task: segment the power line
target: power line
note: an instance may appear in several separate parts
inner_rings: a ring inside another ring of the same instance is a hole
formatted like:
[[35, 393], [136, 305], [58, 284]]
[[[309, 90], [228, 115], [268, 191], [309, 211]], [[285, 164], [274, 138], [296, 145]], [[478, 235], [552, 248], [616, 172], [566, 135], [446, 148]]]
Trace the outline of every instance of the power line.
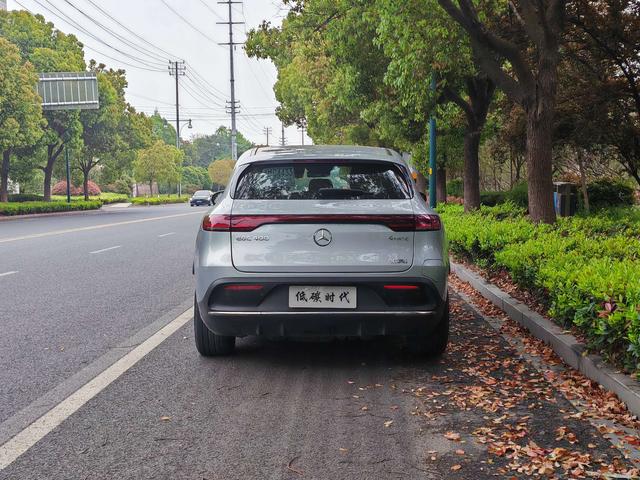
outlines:
[[126, 31], [146, 44], [165, 55], [169, 58], [175, 58], [176, 56], [147, 40], [125, 25], [120, 21], [114, 17], [101, 7], [92, 0], [86, 0], [98, 10], [105, 16], [110, 19]]
[[157, 62], [160, 66], [167, 59], [152, 52], [150, 52], [143, 47], [113, 32], [103, 24], [89, 15], [70, 1], [71, 0], [63, 0], [70, 6], [91, 22], [99, 27], [112, 37], [124, 44], [130, 47], [141, 51], [140, 53], [146, 54], [153, 62]]
[[160, 1], [172, 12], [185, 23], [191, 27], [195, 31], [208, 40], [217, 46], [218, 44], [216, 41], [194, 25], [188, 20], [178, 12], [169, 4], [164, 0]]
[[[115, 47], [89, 31], [66, 14], [48, 0], [45, 0], [55, 11], [48, 7], [38, 0], [33, 0], [34, 2], [57, 18], [87, 35], [101, 44], [115, 51], [129, 59], [137, 62], [141, 65], [137, 65], [134, 67], [152, 71], [163, 71], [159, 68], [159, 64], [153, 64], [150, 62], [123, 51]], [[88, 47], [97, 52], [117, 61], [121, 61], [105, 54], [92, 47]]]

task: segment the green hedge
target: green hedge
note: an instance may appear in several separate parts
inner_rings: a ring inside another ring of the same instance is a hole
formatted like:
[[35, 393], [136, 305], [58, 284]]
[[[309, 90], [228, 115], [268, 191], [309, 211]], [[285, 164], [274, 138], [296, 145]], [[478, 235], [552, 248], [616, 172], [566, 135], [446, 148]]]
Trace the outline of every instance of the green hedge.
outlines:
[[556, 225], [534, 225], [524, 215], [524, 210], [510, 202], [496, 207], [484, 207], [478, 212], [465, 214], [459, 205], [442, 206], [440, 210], [453, 252], [489, 269], [505, 269], [522, 289], [537, 292], [546, 304], [550, 315], [565, 326], [573, 325], [584, 333], [592, 347], [630, 371], [638, 372], [640, 368], [640, 210], [635, 208], [604, 210], [595, 215], [559, 219]]
[[138, 197], [130, 199], [131, 203], [134, 205], [155, 205], [170, 204], [185, 203], [188, 201], [188, 197], [183, 195], [180, 199], [176, 196], [167, 197], [169, 196], [151, 197]]
[[77, 201], [69, 204], [65, 202], [54, 201], [52, 202], [31, 202], [9, 203], [0, 203], [0, 215], [9, 216], [28, 214], [46, 213], [70, 211], [85, 210], [92, 210], [101, 208], [102, 204], [100, 201]]
[[44, 201], [44, 197], [42, 195], [32, 194], [8, 194], [8, 202], [33, 202]]

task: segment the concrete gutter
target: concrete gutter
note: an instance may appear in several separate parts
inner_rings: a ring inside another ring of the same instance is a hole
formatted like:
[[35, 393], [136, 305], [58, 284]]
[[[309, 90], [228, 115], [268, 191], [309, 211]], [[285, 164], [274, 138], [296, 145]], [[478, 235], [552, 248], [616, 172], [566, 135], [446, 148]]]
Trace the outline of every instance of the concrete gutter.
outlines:
[[572, 335], [565, 332], [562, 328], [526, 306], [480, 276], [462, 265], [452, 262], [452, 270], [461, 280], [468, 283], [484, 297], [506, 313], [509, 317], [524, 327], [533, 335], [548, 344], [563, 361], [582, 373], [587, 377], [618, 396], [635, 416], [640, 416], [640, 383], [629, 376], [618, 372], [611, 368], [599, 355], [587, 354], [585, 346]]

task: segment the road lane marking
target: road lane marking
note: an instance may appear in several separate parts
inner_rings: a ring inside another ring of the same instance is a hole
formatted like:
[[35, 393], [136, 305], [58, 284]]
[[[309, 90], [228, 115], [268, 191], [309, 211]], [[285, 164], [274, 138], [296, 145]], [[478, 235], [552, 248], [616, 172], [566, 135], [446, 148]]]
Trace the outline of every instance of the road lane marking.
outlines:
[[119, 246], [115, 246], [102, 249], [90, 252], [90, 254], [97, 254], [113, 250], [121, 248], [120, 244]]
[[168, 236], [175, 235], [175, 232], [171, 232], [169, 233], [158, 235], [158, 238], [163, 238]]
[[0, 277], [8, 276], [11, 275], [16, 274], [19, 272], [17, 271], [8, 271], [10, 272], [0, 273]]
[[81, 227], [63, 230], [54, 231], [8, 238], [0, 239], [0, 244], [10, 242], [43, 237], [93, 230], [118, 226], [134, 224], [152, 221], [155, 221], [193, 215], [202, 215], [202, 212], [192, 212], [188, 213], [176, 214], [171, 215], [135, 220], [126, 221], [108, 224], [95, 225], [86, 227]]
[[193, 317], [193, 308], [190, 308], [169, 323], [128, 353], [96, 376], [17, 434], [7, 442], [0, 446], [0, 471], [5, 469], [63, 422], [106, 388], [190, 321]]

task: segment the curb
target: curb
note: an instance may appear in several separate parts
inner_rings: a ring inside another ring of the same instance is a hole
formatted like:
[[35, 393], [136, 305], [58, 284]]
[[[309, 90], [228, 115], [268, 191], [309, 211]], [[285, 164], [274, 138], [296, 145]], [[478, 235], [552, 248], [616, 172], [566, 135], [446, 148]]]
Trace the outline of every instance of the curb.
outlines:
[[548, 344], [561, 359], [566, 363], [606, 389], [616, 394], [620, 400], [626, 404], [628, 409], [636, 416], [640, 416], [640, 384], [629, 376], [617, 372], [608, 365], [599, 355], [586, 353], [585, 346], [578, 341], [573, 335], [567, 333], [560, 327], [529, 308], [480, 276], [459, 264], [451, 262], [452, 270], [461, 280], [468, 283], [484, 297], [506, 313], [509, 317], [524, 327], [534, 336]]

